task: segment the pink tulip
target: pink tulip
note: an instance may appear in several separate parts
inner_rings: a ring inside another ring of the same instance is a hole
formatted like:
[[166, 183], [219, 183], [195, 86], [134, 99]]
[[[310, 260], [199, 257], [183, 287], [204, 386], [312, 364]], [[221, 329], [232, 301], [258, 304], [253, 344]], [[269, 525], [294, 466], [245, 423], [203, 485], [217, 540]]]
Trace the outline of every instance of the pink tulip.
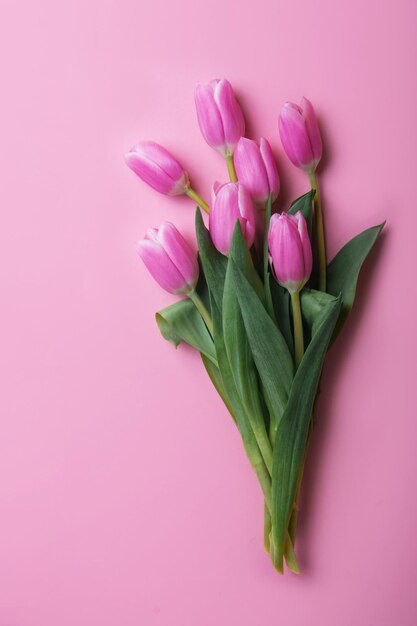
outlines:
[[322, 143], [319, 129], [315, 113], [312, 105], [310, 101], [303, 97], [300, 105], [290, 102], [286, 102], [282, 107], [279, 118], [279, 130], [282, 144], [287, 155], [294, 165], [310, 173], [314, 172], [322, 156]]
[[188, 175], [178, 161], [164, 148], [155, 142], [149, 141], [140, 141], [125, 156], [125, 160], [129, 168], [137, 174], [142, 180], [161, 193], [174, 196], [184, 194], [189, 186], [189, 180]]
[[278, 172], [272, 151], [269, 143], [265, 138], [261, 138], [259, 146], [255, 141], [242, 137], [237, 144], [234, 156], [234, 163], [239, 181], [243, 183], [250, 193], [254, 202], [264, 208], [271, 192], [273, 201], [277, 198], [280, 187], [280, 182]]
[[295, 216], [286, 213], [274, 214], [271, 218], [268, 239], [270, 259], [275, 275], [279, 283], [291, 293], [300, 291], [310, 277], [312, 266], [312, 251], [306, 221], [300, 210]]
[[227, 255], [230, 249], [233, 233], [237, 220], [239, 220], [241, 227], [243, 236], [248, 247], [252, 246], [255, 236], [255, 218], [254, 209], [251, 197], [247, 189], [241, 183], [228, 183], [221, 185], [216, 182], [213, 186], [212, 199], [212, 205], [209, 218], [209, 227], [212, 240], [215, 246], [222, 254]]
[[195, 92], [195, 101], [199, 126], [204, 138], [208, 144], [224, 156], [232, 154], [238, 141], [245, 131], [245, 124], [243, 115], [230, 83], [226, 79], [219, 80], [211, 80], [207, 85], [197, 85]]
[[149, 229], [144, 239], [138, 243], [138, 253], [153, 277], [166, 291], [176, 294], [190, 294], [195, 288], [199, 274], [199, 268], [196, 255], [173, 224], [169, 222], [164, 222], [159, 229]]

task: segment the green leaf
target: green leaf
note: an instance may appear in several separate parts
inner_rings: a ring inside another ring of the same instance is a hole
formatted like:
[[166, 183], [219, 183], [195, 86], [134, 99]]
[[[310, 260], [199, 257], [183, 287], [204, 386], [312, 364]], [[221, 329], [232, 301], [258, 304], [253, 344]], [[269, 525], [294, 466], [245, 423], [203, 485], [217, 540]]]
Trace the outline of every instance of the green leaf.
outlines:
[[199, 255], [204, 274], [209, 291], [220, 311], [222, 306], [224, 280], [227, 266], [227, 258], [218, 251], [213, 244], [208, 230], [205, 226], [200, 210], [197, 207], [196, 214], [196, 233], [199, 251]]
[[308, 230], [311, 238], [312, 228], [312, 220], [313, 212], [312, 210], [315, 191], [311, 190], [300, 197], [293, 202], [290, 207], [288, 213], [295, 215], [298, 211], [302, 212], [306, 220], [308, 226]]
[[203, 353], [201, 356], [202, 360], [209, 377], [213, 385], [222, 399], [225, 405], [233, 419], [236, 423], [236, 419], [234, 415], [232, 406], [224, 385], [222, 377], [220, 371], [217, 366], [213, 364], [212, 360], [208, 359]]
[[251, 464], [257, 475], [266, 501], [269, 508], [271, 508], [271, 478], [260, 452], [246, 413], [240, 398], [229, 362], [224, 341], [222, 325], [222, 319], [220, 311], [213, 297], [212, 306], [212, 316], [214, 328], [214, 338], [219, 369], [225, 391], [230, 402], [231, 408], [243, 441], [244, 447]]
[[321, 315], [321, 323], [316, 327], [315, 332], [295, 375], [284, 414], [278, 426], [274, 447], [272, 485], [272, 506], [274, 553], [274, 565], [280, 570], [282, 566], [286, 533], [294, 501], [297, 483], [304, 456], [310, 420], [324, 359], [340, 310], [341, 302], [340, 298], [333, 299], [325, 306], [325, 310]]
[[245, 411], [239, 396], [230, 367], [224, 343], [221, 312], [222, 306], [224, 283], [228, 259], [219, 253], [212, 243], [208, 229], [205, 226], [200, 211], [196, 211], [196, 232], [199, 249], [199, 254], [210, 296], [211, 311], [214, 329], [214, 340], [219, 370], [225, 391], [244, 443], [245, 450], [260, 482], [264, 495], [270, 506], [271, 497], [270, 492], [271, 485], [270, 476], [261, 455]]
[[162, 336], [176, 347], [183, 341], [199, 351], [212, 361], [215, 366], [217, 362], [214, 344], [209, 332], [200, 314], [191, 300], [185, 299], [167, 307], [156, 314], [156, 321]]
[[327, 271], [327, 289], [330, 294], [337, 296], [340, 292], [342, 295], [342, 308], [340, 317], [335, 332], [335, 337], [339, 333], [352, 307], [355, 296], [358, 277], [361, 267], [376, 241], [385, 223], [367, 229], [352, 239], [341, 249], [328, 266]]
[[334, 296], [328, 294], [324, 292], [306, 288], [301, 291], [301, 303], [304, 332], [304, 343], [306, 348], [317, 328], [321, 322], [322, 315], [326, 313], [327, 305], [334, 300]]
[[225, 281], [223, 299], [223, 334], [226, 351], [234, 381], [249, 422], [268, 470], [272, 472], [272, 451], [266, 428], [263, 410], [259, 397], [258, 378], [254, 362], [247, 337], [239, 303], [236, 294], [230, 264], [235, 263], [246, 277], [249, 283], [254, 271], [252, 260], [247, 249], [241, 230], [239, 221], [237, 221], [234, 231]]
[[288, 398], [293, 376], [293, 362], [287, 344], [281, 333], [270, 317], [250, 284], [234, 261], [230, 259], [228, 268], [238, 298], [247, 335], [252, 354], [262, 383], [266, 401], [270, 415], [273, 429], [275, 431], [280, 420]]

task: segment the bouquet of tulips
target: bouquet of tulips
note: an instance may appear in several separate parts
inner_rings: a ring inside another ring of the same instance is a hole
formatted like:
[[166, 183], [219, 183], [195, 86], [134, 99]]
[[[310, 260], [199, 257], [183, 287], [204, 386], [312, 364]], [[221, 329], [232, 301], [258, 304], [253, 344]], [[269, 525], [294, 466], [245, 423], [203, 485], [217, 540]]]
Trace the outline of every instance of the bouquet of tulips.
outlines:
[[[189, 196], [197, 206], [195, 221], [198, 256], [172, 223], [164, 222], [159, 229], [150, 229], [138, 246], [138, 253], [155, 280], [165, 289], [184, 298], [155, 315], [163, 337], [176, 345], [184, 341], [199, 352], [210, 379], [223, 400], [241, 435], [245, 450], [256, 474], [264, 497], [264, 544], [276, 569], [283, 574], [285, 563], [292, 572], [300, 572], [294, 550], [296, 538], [298, 503], [307, 451], [316, 419], [316, 403], [325, 354], [340, 331], [353, 304], [359, 271], [382, 229], [383, 224], [369, 228], [347, 243], [327, 265], [323, 215], [315, 171], [322, 157], [322, 141], [313, 105], [304, 97], [299, 105], [290, 102], [284, 103], [279, 116], [279, 131], [283, 148], [291, 162], [309, 175], [310, 189], [284, 212], [274, 212], [274, 203], [279, 193], [280, 181], [272, 150], [267, 140], [261, 137], [259, 143], [244, 137], [245, 125], [243, 114], [228, 80], [213, 80], [207, 85], [198, 85], [194, 94], [199, 125], [205, 141], [225, 158], [230, 182], [214, 183], [210, 207], [193, 188], [185, 168], [166, 150], [155, 142], [141, 141], [126, 155], [127, 165], [144, 181], [163, 194]], [[208, 229], [201, 211], [208, 213]]]

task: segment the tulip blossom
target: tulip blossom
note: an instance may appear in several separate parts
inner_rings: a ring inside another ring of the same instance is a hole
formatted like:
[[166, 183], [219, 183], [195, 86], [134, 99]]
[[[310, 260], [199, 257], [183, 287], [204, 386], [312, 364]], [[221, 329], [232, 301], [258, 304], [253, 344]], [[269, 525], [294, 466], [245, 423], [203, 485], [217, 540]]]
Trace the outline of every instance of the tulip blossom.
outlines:
[[195, 101], [199, 126], [203, 136], [207, 143], [225, 157], [232, 154], [238, 141], [245, 131], [245, 123], [243, 114], [234, 94], [231, 84], [226, 79], [218, 80], [211, 80], [207, 85], [198, 84], [195, 90]]
[[250, 139], [242, 137], [237, 144], [234, 156], [234, 162], [239, 182], [244, 184], [249, 191], [254, 202], [261, 207], [265, 207], [267, 200], [271, 192], [273, 201], [277, 198], [280, 187], [280, 182], [278, 172], [273, 154], [269, 143], [265, 138], [261, 137], [259, 145], [254, 141]]
[[251, 247], [254, 241], [255, 235], [255, 216], [253, 204], [249, 191], [240, 183], [234, 183], [230, 182], [222, 185], [216, 182], [213, 186], [212, 199], [212, 203], [209, 220], [210, 235], [215, 246], [222, 254], [227, 255], [230, 249], [233, 233], [237, 220], [239, 220], [243, 236], [247, 246]]
[[271, 264], [278, 282], [291, 293], [299, 292], [310, 277], [312, 266], [312, 250], [306, 222], [302, 212], [298, 211], [294, 216], [286, 213], [275, 214], [271, 217], [268, 242]]
[[303, 97], [301, 101], [300, 105], [290, 102], [286, 102], [282, 107], [279, 118], [279, 130], [282, 144], [288, 157], [294, 165], [310, 173], [314, 172], [322, 156], [322, 143], [319, 128], [313, 106], [309, 100]]
[[199, 268], [197, 260], [197, 256], [173, 224], [169, 222], [164, 222], [159, 229], [149, 229], [144, 239], [138, 243], [138, 253], [153, 277], [166, 291], [176, 294], [190, 294], [195, 289], [199, 274]]
[[129, 168], [137, 174], [142, 180], [161, 193], [172, 196], [185, 194], [189, 186], [189, 177], [179, 162], [164, 148], [155, 142], [149, 141], [140, 141], [125, 155], [125, 160]]

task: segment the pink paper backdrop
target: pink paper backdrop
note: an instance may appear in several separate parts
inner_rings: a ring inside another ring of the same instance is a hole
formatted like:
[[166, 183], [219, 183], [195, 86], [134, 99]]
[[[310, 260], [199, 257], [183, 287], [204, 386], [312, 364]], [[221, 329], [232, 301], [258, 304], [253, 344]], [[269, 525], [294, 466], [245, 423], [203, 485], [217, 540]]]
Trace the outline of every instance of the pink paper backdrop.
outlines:
[[[1, 222], [0, 235], [1, 334], [0, 343], [0, 626], [191, 626], [279, 624], [285, 626], [412, 626], [416, 624], [416, 499], [415, 322], [416, 284], [410, 273], [416, 266], [416, 91], [415, 74], [416, 0], [319, 0], [235, 2], [109, 0], [35, 1], [1, 0], [0, 39], [1, 78], [0, 121]], [[327, 152], [321, 176], [330, 256], [356, 232], [388, 218], [386, 232], [361, 277], [357, 307], [326, 365], [318, 425], [307, 471], [298, 550], [303, 574], [280, 577], [274, 572], [262, 547], [262, 499], [234, 427], [192, 350], [175, 350], [160, 338], [153, 313], [173, 300], [154, 284], [135, 256], [135, 243], [148, 227], [170, 218], [192, 236], [194, 206], [185, 199], [171, 200], [151, 192], [125, 167], [121, 155], [139, 138], [153, 138], [174, 151], [187, 165], [202, 194], [208, 197], [211, 180], [227, 175], [221, 159], [200, 138], [193, 105], [194, 83], [223, 75], [232, 80], [246, 112], [250, 137], [270, 137], [285, 182], [280, 206], [307, 189], [307, 179], [284, 159], [277, 134], [277, 113], [283, 101], [306, 95], [316, 104]]]

